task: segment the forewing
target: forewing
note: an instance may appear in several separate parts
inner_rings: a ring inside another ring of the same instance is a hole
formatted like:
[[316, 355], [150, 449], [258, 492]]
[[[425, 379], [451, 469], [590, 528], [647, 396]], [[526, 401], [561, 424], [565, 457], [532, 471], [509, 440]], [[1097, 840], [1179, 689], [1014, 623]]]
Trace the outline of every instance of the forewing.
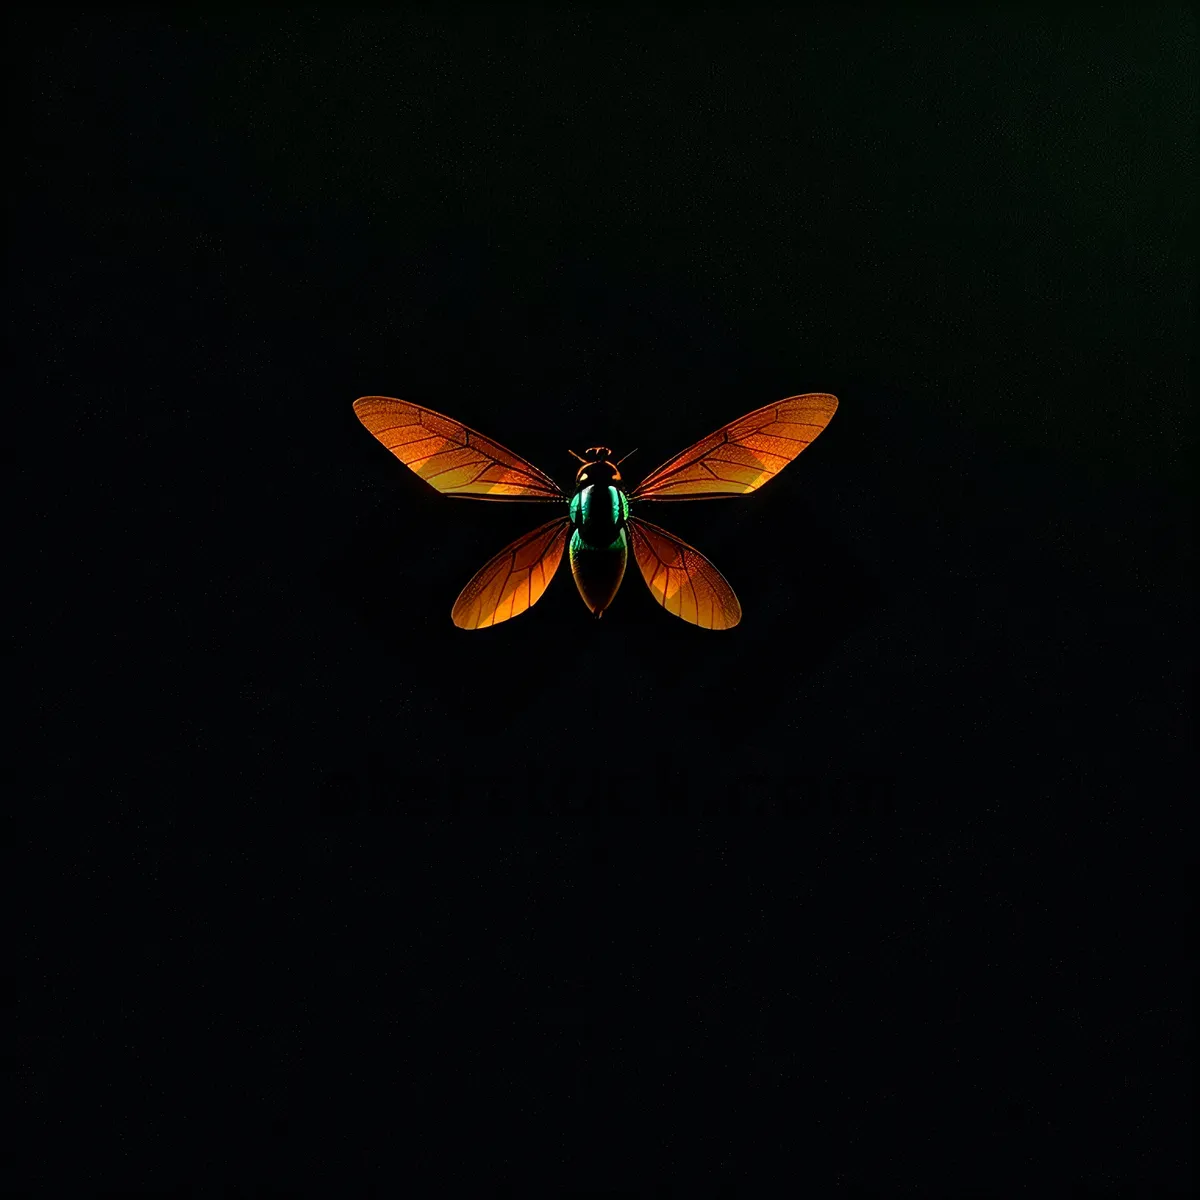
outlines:
[[639, 518], [630, 517], [627, 523], [632, 535], [634, 554], [640, 570], [654, 598], [669, 612], [688, 622], [710, 629], [726, 629], [734, 626], [741, 620], [741, 607], [731, 587], [721, 574], [698, 550], [661, 528]]
[[749, 494], [771, 479], [820, 434], [836, 410], [838, 402], [833, 395], [818, 393], [791, 397], [748, 414], [711, 434], [650, 474], [630, 494], [630, 499], [706, 499]]
[[353, 408], [365, 427], [415, 473], [442, 493], [459, 497], [514, 500], [562, 500], [568, 498], [552, 479], [517, 455], [461, 423], [423, 407], [395, 398], [372, 396], [357, 399]]
[[570, 525], [569, 519], [564, 517], [548, 523], [512, 543], [482, 567], [461, 592], [452, 610], [452, 619], [459, 628], [475, 629], [500, 623], [524, 612], [540, 599], [561, 561]]

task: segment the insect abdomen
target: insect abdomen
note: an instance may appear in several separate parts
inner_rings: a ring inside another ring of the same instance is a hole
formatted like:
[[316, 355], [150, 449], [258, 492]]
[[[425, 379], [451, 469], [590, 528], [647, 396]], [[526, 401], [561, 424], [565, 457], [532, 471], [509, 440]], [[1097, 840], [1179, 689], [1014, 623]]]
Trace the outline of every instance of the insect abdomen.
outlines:
[[588, 608], [597, 616], [610, 606], [623, 579], [628, 555], [626, 532], [621, 527], [613, 543], [603, 548], [595, 548], [585, 542], [579, 529], [572, 534], [569, 550], [572, 573], [581, 596]]

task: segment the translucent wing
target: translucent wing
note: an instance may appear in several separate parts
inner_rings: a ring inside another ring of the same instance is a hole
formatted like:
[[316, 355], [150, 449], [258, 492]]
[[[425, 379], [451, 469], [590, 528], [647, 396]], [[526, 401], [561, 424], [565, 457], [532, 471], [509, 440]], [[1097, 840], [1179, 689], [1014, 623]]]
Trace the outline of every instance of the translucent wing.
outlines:
[[826, 426], [839, 404], [833, 395], [817, 393], [792, 397], [749, 413], [703, 439], [647, 476], [630, 494], [630, 499], [706, 499], [747, 494], [765, 484], [797, 456]]
[[354, 409], [361, 422], [384, 445], [424, 480], [444, 494], [472, 498], [516, 500], [559, 500], [568, 499], [555, 482], [524, 459], [459, 422], [412, 403], [392, 398], [372, 396], [355, 400]]
[[731, 587], [721, 574], [699, 551], [660, 527], [631, 516], [627, 523], [632, 533], [633, 551], [640, 570], [655, 599], [669, 612], [691, 623], [710, 629], [726, 629], [734, 626], [741, 620], [741, 607]]
[[482, 567], [461, 592], [452, 610], [452, 619], [459, 628], [475, 629], [500, 623], [524, 612], [540, 599], [560, 563], [570, 527], [570, 519], [565, 516], [542, 526], [512, 543]]

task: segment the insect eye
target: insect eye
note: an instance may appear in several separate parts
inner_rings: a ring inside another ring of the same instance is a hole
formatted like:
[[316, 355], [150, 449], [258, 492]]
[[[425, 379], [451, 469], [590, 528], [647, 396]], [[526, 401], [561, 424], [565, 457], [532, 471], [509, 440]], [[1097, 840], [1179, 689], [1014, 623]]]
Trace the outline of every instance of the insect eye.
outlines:
[[580, 483], [587, 482], [588, 478], [587, 471], [580, 473], [579, 478]]

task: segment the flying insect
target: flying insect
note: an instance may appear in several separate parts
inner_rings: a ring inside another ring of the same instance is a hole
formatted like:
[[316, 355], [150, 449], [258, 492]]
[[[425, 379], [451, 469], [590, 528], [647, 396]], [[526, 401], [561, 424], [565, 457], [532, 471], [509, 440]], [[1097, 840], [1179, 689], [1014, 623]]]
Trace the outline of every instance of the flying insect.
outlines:
[[756, 410], [720, 428], [650, 473], [635, 487], [627, 491], [618, 462], [606, 446], [593, 446], [580, 455], [573, 493], [568, 493], [531, 463], [460, 422], [419, 405], [395, 398], [368, 396], [355, 400], [354, 411], [365, 427], [403, 463], [442, 494], [464, 498], [542, 502], [566, 507], [557, 517], [521, 537], [488, 561], [462, 590], [451, 611], [454, 624], [467, 630], [493, 626], [523, 613], [542, 597], [566, 551], [581, 599], [597, 619], [610, 607], [623, 579], [630, 551], [655, 600], [674, 616], [706, 629], [730, 629], [741, 620], [741, 606], [726, 579], [696, 548], [632, 511], [644, 502], [725, 498], [748, 494], [769, 481], [815, 439], [831, 419], [839, 403], [832, 394], [816, 393], [794, 396]]

